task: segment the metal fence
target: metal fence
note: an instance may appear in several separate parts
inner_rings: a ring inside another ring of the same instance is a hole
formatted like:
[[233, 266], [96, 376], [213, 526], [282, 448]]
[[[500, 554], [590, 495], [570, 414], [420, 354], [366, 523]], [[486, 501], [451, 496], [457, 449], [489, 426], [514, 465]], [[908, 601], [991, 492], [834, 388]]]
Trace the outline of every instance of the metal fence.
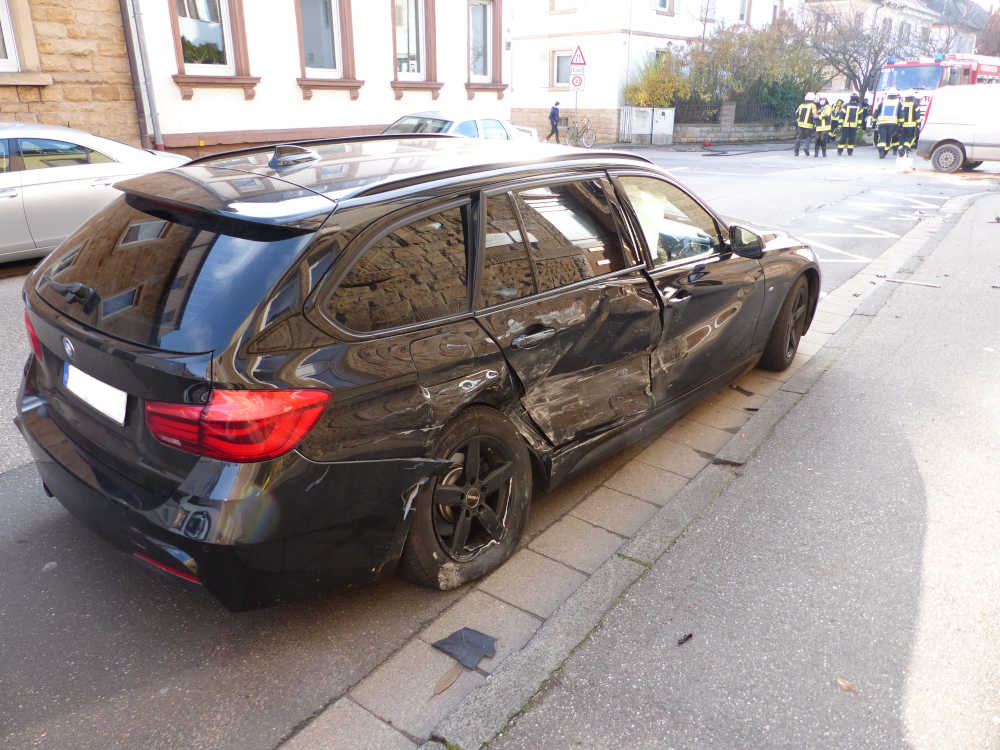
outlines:
[[765, 123], [779, 124], [792, 120], [792, 113], [779, 111], [770, 105], [754, 101], [736, 101], [734, 123]]
[[692, 124], [711, 124], [719, 122], [721, 103], [685, 102], [677, 102], [675, 106], [675, 123]]

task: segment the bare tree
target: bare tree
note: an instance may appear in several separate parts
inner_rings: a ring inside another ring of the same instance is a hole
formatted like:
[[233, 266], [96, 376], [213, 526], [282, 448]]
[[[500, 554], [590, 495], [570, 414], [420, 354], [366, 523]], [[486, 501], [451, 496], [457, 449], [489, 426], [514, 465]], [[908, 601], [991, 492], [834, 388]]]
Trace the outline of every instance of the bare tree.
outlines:
[[976, 51], [980, 54], [1000, 56], [1000, 9], [991, 15], [977, 36], [977, 42]]
[[892, 37], [880, 13], [881, 7], [876, 7], [866, 20], [864, 14], [858, 13], [852, 18], [830, 8], [813, 8], [810, 26], [810, 43], [817, 56], [832, 70], [844, 76], [850, 88], [857, 90], [862, 97], [870, 90], [874, 89], [879, 73], [891, 54], [895, 52], [896, 41]]

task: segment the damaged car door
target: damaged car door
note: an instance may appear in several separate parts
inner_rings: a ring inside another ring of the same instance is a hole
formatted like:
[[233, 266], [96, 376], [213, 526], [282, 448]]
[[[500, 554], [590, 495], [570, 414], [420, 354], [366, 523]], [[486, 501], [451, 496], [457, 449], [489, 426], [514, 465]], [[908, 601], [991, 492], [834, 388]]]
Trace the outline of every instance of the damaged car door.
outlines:
[[660, 330], [659, 303], [648, 294], [649, 288], [638, 257], [623, 239], [620, 224], [607, 194], [611, 187], [605, 178], [551, 180], [491, 193], [485, 197], [483, 244], [482, 304], [478, 319], [500, 347], [523, 389], [522, 404], [528, 415], [553, 445], [560, 446], [645, 414], [650, 409], [650, 356]]

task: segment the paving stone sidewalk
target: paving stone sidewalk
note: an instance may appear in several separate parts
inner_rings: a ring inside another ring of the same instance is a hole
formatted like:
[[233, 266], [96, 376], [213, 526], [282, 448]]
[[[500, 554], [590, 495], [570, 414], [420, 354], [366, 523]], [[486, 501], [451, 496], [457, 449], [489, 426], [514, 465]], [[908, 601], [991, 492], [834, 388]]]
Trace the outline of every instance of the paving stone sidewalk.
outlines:
[[[536, 501], [519, 550], [505, 565], [481, 581], [468, 585], [465, 595], [350, 690], [309, 721], [281, 745], [282, 750], [444, 748], [435, 738], [467, 750], [480, 746], [498, 732], [581, 641], [585, 639], [612, 605], [716, 498], [783, 417], [863, 328], [863, 318], [874, 314], [894, 288], [884, 277], [900, 278], [909, 272], [906, 264], [959, 216], [977, 196], [964, 196], [947, 202], [938, 214], [926, 218], [842, 287], [822, 297], [810, 333], [802, 340], [795, 363], [783, 374], [754, 370], [695, 409], [651, 443], [629, 449]], [[497, 638], [497, 653], [473, 671], [464, 671], [452, 685], [436, 696], [435, 688], [456, 662], [430, 645], [461, 627], [471, 627]]]

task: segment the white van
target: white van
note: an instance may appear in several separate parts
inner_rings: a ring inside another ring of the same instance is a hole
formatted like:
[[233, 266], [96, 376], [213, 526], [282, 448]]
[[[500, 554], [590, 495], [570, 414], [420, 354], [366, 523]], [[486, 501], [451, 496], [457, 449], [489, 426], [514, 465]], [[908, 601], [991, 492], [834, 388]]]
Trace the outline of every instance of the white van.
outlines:
[[934, 91], [918, 141], [917, 154], [926, 159], [930, 159], [935, 170], [945, 172], [976, 168], [985, 160], [1000, 160], [1000, 85], [977, 84], [969, 85], [947, 86]]

